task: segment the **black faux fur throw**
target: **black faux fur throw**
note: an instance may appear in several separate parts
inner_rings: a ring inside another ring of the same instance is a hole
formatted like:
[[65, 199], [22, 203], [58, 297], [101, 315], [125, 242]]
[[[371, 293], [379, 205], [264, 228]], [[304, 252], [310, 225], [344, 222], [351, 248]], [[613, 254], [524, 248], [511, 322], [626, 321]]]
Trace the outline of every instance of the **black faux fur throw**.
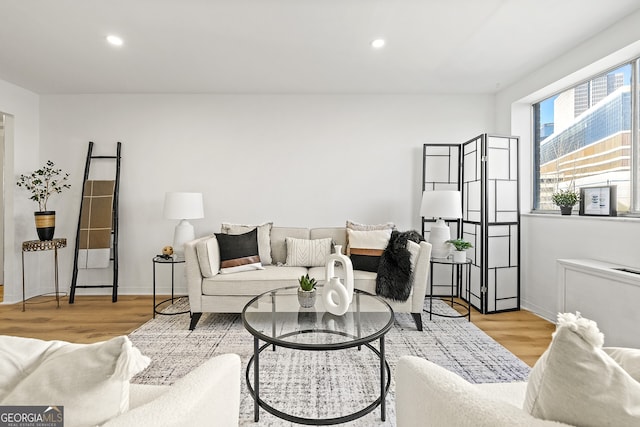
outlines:
[[376, 286], [376, 293], [381, 296], [394, 300], [401, 301], [406, 301], [410, 295], [412, 284], [410, 254], [406, 247], [408, 239], [417, 243], [425, 240], [417, 231], [398, 232], [394, 230], [391, 235], [388, 245], [381, 256], [377, 273]]

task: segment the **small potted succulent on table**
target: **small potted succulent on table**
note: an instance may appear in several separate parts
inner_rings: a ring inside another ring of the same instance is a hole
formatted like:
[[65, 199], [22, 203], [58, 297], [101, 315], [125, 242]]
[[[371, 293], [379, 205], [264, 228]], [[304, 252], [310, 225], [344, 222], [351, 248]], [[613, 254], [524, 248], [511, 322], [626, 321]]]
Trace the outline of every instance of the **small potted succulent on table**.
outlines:
[[298, 294], [298, 300], [301, 307], [306, 308], [310, 308], [315, 305], [316, 293], [316, 285], [317, 283], [315, 278], [310, 278], [308, 274], [306, 274], [298, 279], [299, 283]]
[[561, 213], [563, 215], [571, 215], [572, 210], [574, 205], [576, 205], [580, 200], [580, 194], [573, 190], [567, 189], [565, 190], [560, 190], [552, 194], [552, 202], [556, 205], [560, 207]]
[[453, 251], [452, 258], [454, 262], [462, 263], [466, 262], [467, 257], [466, 256], [466, 250], [473, 247], [471, 243], [462, 239], [451, 239], [453, 240], [448, 240], [444, 243], [449, 243], [455, 247], [455, 250]]

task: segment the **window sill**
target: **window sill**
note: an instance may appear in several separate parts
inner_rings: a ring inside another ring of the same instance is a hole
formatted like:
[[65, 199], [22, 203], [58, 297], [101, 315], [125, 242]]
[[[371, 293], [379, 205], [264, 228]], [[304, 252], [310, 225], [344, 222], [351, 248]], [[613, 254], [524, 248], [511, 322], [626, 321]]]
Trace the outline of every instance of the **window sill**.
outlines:
[[640, 222], [640, 216], [635, 216], [629, 215], [610, 217], [612, 216], [601, 216], [579, 215], [576, 212], [571, 215], [562, 215], [558, 212], [550, 211], [545, 212], [538, 212], [522, 213], [521, 216], [534, 217], [559, 218], [565, 219], [590, 220], [606, 221], [627, 222], [633, 222], [637, 223]]

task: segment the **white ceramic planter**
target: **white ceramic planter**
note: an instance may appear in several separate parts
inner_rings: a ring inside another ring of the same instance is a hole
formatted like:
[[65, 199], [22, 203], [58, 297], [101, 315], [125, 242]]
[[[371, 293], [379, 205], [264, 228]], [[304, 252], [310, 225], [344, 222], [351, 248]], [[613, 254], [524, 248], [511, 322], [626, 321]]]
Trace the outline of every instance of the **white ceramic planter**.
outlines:
[[316, 295], [316, 289], [309, 291], [305, 291], [298, 287], [298, 300], [301, 307], [305, 308], [309, 308], [314, 307], [315, 303]]
[[452, 258], [454, 262], [462, 263], [466, 262], [466, 250], [461, 251], [455, 250], [452, 253]]

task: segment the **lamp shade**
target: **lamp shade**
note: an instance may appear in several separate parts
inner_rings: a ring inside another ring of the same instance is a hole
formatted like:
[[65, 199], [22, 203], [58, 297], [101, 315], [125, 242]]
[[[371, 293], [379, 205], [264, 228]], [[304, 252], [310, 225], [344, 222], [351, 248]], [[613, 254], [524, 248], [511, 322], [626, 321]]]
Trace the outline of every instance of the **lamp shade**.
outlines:
[[460, 191], [448, 191], [425, 191], [423, 193], [420, 211], [421, 216], [428, 218], [444, 218], [455, 219], [462, 218], [462, 210], [461, 195]]
[[198, 219], [204, 217], [203, 202], [203, 198], [202, 193], [180, 192], [167, 192], [165, 196], [164, 207], [164, 217], [167, 219]]
[[168, 219], [180, 219], [179, 224], [175, 227], [173, 244], [174, 256], [178, 259], [184, 259], [184, 244], [189, 241], [195, 239], [195, 231], [193, 226], [188, 221], [188, 219], [204, 218], [203, 199], [202, 193], [176, 192], [167, 192], [165, 196], [164, 211], [164, 217]]
[[462, 212], [461, 193], [458, 191], [425, 191], [423, 194], [420, 211], [421, 216], [429, 218], [437, 218], [436, 223], [431, 226], [429, 233], [429, 241], [432, 245], [432, 258], [446, 258], [450, 252], [450, 248], [446, 241], [451, 239], [451, 234], [450, 229], [442, 218], [457, 219], [462, 217]]

